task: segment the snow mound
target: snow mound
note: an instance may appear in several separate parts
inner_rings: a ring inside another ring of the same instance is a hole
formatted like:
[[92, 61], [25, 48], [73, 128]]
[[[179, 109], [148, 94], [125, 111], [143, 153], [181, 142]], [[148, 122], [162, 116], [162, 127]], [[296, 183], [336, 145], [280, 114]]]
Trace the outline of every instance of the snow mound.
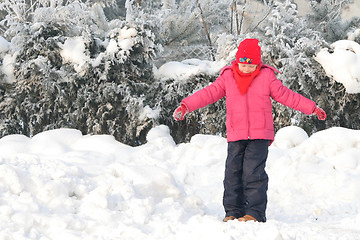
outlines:
[[274, 146], [278, 148], [285, 149], [292, 148], [298, 145], [307, 139], [308, 137], [307, 133], [301, 128], [296, 126], [289, 126], [281, 129], [277, 132], [273, 143], [272, 142], [272, 146]]
[[352, 240], [358, 238], [360, 219], [360, 131], [343, 128], [333, 128], [316, 133], [309, 137], [298, 127], [287, 127], [280, 130], [273, 145], [269, 149], [267, 171], [270, 178], [268, 196], [267, 223], [222, 222], [224, 211], [222, 206], [223, 178], [227, 147], [226, 139], [218, 136], [195, 134], [189, 143], [175, 144], [168, 127], [162, 125], [152, 129], [147, 136], [148, 143], [137, 147], [131, 147], [118, 142], [110, 135], [83, 135], [76, 129], [58, 129], [40, 133], [31, 138], [20, 135], [10, 135], [0, 139], [0, 239], [80, 239], [157, 239], [233, 239], [284, 240], [296, 239], [299, 235], [304, 239], [339, 239]]

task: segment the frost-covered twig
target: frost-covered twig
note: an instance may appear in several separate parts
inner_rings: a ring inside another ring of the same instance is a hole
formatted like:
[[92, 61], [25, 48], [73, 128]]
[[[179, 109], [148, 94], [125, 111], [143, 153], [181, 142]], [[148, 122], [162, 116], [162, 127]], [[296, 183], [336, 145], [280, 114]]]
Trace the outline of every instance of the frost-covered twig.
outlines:
[[[209, 31], [205, 21], [204, 15], [200, 4], [198, 0], [196, 0], [197, 4], [197, 8], [198, 7], [200, 11], [201, 21], [203, 25], [205, 33], [207, 37], [209, 42], [209, 46], [212, 47], [212, 43]], [[215, 62], [215, 57], [213, 53], [211, 52], [212, 57]]]
[[269, 9], [266, 15], [264, 15], [264, 16], [256, 25], [251, 31], [252, 32], [267, 18], [271, 12], [273, 7], [273, 6], [272, 4], [269, 8]]

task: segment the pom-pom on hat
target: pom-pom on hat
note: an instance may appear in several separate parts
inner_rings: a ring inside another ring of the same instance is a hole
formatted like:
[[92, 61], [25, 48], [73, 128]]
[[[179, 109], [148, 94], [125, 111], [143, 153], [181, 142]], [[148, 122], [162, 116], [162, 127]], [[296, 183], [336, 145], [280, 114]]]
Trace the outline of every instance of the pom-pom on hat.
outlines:
[[249, 64], [256, 64], [256, 65], [260, 64], [261, 60], [261, 49], [259, 45], [258, 46], [259, 40], [257, 39], [245, 39], [239, 44], [237, 53], [236, 54], [236, 63]]

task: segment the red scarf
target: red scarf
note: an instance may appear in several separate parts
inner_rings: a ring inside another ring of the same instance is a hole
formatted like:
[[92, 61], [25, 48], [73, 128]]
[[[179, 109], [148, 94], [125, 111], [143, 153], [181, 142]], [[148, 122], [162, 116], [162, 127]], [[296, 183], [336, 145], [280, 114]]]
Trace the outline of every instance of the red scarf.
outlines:
[[258, 65], [255, 71], [251, 73], [244, 73], [239, 70], [238, 63], [234, 62], [232, 64], [233, 74], [234, 72], [235, 81], [241, 94], [244, 95], [247, 91], [252, 81], [259, 73], [262, 66], [262, 62]]

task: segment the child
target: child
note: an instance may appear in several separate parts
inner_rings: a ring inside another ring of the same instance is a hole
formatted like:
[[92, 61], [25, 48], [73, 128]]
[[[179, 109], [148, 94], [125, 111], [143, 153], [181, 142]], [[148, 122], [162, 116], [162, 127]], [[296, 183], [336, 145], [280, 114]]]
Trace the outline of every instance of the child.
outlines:
[[240, 221], [253, 221], [266, 222], [265, 212], [267, 203], [268, 177], [265, 171], [265, 165], [268, 154], [268, 147], [274, 139], [274, 132], [271, 98], [287, 106], [300, 111], [307, 115], [314, 114], [318, 116], [319, 120], [325, 120], [327, 114], [312, 101], [299, 94], [292, 91], [283, 85], [281, 81], [276, 78], [273, 67], [263, 64], [261, 60], [261, 49], [258, 45], [259, 41], [255, 39], [246, 39], [240, 43], [235, 59], [230, 66], [226, 66], [222, 69], [218, 78], [210, 85], [196, 92], [190, 96], [182, 100], [181, 105], [174, 112], [174, 118], [178, 121], [184, 119], [185, 114], [206, 106], [217, 101], [225, 96], [227, 111], [226, 122], [228, 149], [225, 170], [223, 204], [226, 214], [223, 222], [236, 219]]

